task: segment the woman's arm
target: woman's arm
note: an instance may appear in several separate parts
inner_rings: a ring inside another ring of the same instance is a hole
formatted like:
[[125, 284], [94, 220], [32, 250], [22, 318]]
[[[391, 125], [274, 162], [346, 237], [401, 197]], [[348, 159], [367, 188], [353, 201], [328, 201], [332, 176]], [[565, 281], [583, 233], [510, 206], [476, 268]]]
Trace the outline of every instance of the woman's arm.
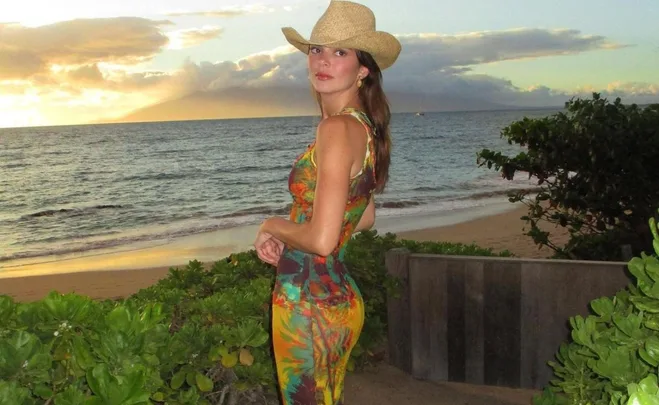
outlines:
[[260, 231], [271, 235], [295, 249], [323, 256], [329, 255], [337, 246], [341, 231], [341, 227], [347, 202], [350, 177], [353, 160], [351, 141], [363, 127], [348, 117], [339, 115], [325, 119], [319, 126], [315, 149], [315, 156], [317, 175], [313, 213], [311, 220], [301, 224], [279, 217], [273, 217], [266, 220], [262, 225]]
[[375, 221], [375, 213], [374, 196], [371, 196], [368, 204], [354, 232], [364, 231], [370, 229], [374, 225]]

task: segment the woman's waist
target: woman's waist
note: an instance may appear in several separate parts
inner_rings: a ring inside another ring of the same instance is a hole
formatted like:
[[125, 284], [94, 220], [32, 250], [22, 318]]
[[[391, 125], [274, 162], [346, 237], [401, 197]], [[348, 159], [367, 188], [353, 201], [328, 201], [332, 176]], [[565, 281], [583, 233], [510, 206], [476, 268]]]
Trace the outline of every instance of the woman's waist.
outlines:
[[313, 263], [315, 265], [330, 265], [337, 264], [344, 265], [346, 264], [345, 259], [346, 244], [343, 243], [336, 246], [334, 250], [329, 254], [325, 256], [295, 248], [285, 244], [281, 254], [280, 258], [287, 258], [295, 261], [300, 265]]
[[354, 279], [347, 273], [336, 279], [325, 277], [316, 277], [312, 274], [300, 274], [296, 276], [288, 274], [284, 274], [278, 273], [275, 281], [274, 292], [275, 296], [290, 302], [311, 301], [318, 303], [323, 302], [334, 305], [339, 303], [348, 302], [361, 298], [361, 293]]

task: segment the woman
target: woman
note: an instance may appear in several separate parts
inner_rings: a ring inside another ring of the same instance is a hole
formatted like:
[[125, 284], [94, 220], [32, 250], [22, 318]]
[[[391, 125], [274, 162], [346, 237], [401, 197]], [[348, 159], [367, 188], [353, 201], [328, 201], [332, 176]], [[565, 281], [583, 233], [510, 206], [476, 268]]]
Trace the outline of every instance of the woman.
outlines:
[[375, 19], [372, 11], [363, 5], [346, 1], [332, 1], [313, 29], [310, 40], [306, 40], [290, 27], [282, 30], [289, 43], [308, 55], [309, 78], [316, 93], [322, 115], [315, 141], [296, 159], [289, 177], [289, 190], [294, 200], [289, 219], [272, 217], [262, 223], [254, 245], [261, 259], [278, 267], [273, 299], [272, 324], [274, 352], [282, 402], [286, 405], [343, 405], [344, 374], [351, 351], [358, 339], [364, 322], [364, 307], [360, 291], [344, 265], [345, 248], [353, 233], [370, 228], [375, 220], [374, 192], [382, 192], [387, 181], [390, 156], [389, 122], [391, 113], [381, 85], [381, 71], [394, 63], [402, 49], [395, 36], [375, 30]]

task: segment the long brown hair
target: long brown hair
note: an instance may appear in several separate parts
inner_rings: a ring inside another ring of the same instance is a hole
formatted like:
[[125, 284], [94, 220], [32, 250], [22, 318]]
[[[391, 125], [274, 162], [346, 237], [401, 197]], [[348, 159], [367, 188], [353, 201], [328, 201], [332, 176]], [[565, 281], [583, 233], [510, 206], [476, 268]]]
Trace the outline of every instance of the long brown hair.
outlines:
[[[382, 72], [372, 56], [367, 52], [356, 50], [356, 54], [360, 64], [369, 69], [369, 75], [362, 80], [362, 85], [359, 90], [359, 94], [360, 100], [364, 107], [366, 114], [375, 128], [374, 140], [375, 150], [375, 172], [376, 182], [375, 193], [382, 193], [388, 181], [389, 175], [391, 144], [391, 140], [389, 127], [391, 114], [388, 100], [382, 87]], [[322, 114], [322, 106], [320, 94], [314, 90], [312, 85], [311, 91], [316, 98]]]
[[366, 52], [357, 50], [357, 57], [361, 65], [365, 67], [369, 70], [368, 76], [363, 79], [362, 84], [359, 90], [359, 96], [367, 115], [375, 127], [375, 134], [374, 138], [375, 152], [376, 193], [382, 193], [388, 181], [389, 176], [390, 156], [391, 151], [390, 122], [391, 114], [388, 100], [382, 87], [382, 72], [372, 56]]

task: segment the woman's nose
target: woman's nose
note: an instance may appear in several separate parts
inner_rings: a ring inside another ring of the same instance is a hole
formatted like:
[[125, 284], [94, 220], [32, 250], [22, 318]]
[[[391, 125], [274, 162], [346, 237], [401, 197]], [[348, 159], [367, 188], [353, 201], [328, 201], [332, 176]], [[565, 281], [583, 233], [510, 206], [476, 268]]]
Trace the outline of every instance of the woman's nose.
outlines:
[[326, 66], [329, 64], [329, 56], [326, 51], [321, 51], [318, 55], [318, 60], [321, 65]]
[[325, 57], [321, 58], [321, 65], [323, 66], [327, 66], [329, 65], [329, 61], [328, 58], [323, 58]]

